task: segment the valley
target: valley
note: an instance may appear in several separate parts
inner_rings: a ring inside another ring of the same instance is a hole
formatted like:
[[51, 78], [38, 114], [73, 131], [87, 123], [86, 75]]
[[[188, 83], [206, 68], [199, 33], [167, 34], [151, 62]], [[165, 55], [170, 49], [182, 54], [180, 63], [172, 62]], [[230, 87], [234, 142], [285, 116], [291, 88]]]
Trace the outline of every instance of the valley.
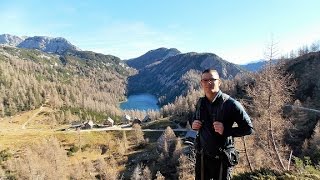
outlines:
[[[240, 162], [234, 172], [234, 179], [250, 176], [265, 177], [265, 171], [273, 177], [287, 178], [292, 176], [298, 178], [319, 177], [319, 121], [320, 83], [319, 77], [315, 76], [318, 72], [320, 55], [319, 51], [302, 54], [295, 58], [284, 59], [277, 64], [269, 63], [267, 67], [255, 72], [249, 72], [237, 65], [229, 62], [212, 53], [198, 53], [194, 52], [182, 53], [176, 49], [161, 48], [149, 51], [142, 56], [124, 61], [117, 57], [78, 49], [62, 39], [39, 37], [32, 37], [27, 42], [34, 44], [30, 49], [24, 44], [23, 48], [10, 45], [1, 45], [0, 51], [0, 176], [22, 179], [36, 179], [41, 176], [47, 179], [119, 179], [131, 179], [138, 173], [152, 179], [160, 177], [171, 179], [193, 179], [193, 161], [184, 152], [188, 147], [181, 141], [189, 128], [188, 121], [193, 118], [196, 102], [203, 94], [199, 85], [201, 71], [209, 67], [215, 68], [221, 74], [222, 82], [221, 89], [244, 104], [254, 124], [255, 133], [245, 138], [236, 138], [236, 145], [240, 152]], [[155, 97], [153, 103], [161, 105], [157, 110], [143, 111], [119, 108], [119, 103], [125, 101], [129, 96], [147, 92]], [[288, 104], [301, 108], [286, 108]], [[302, 107], [316, 111], [304, 111]], [[294, 160], [288, 158], [293, 153]], [[51, 45], [44, 47], [46, 43]]]

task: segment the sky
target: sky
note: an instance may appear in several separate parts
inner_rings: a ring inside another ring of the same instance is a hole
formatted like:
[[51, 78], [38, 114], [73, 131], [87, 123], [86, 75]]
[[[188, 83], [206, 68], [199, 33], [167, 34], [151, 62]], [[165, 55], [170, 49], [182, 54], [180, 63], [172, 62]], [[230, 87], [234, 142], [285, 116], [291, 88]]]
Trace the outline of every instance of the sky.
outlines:
[[57, 0], [53, 1], [45, 0], [0, 0], [0, 34], [10, 34], [20, 36], [38, 36], [63, 37], [82, 50], [87, 50], [116, 56], [124, 60], [141, 56], [150, 50], [162, 47], [171, 48], [176, 48], [183, 53], [192, 52], [202, 53], [206, 52], [213, 53], [230, 62], [238, 64], [243, 64], [265, 58], [265, 53], [271, 41], [275, 42], [277, 50], [281, 55], [320, 40], [320, 0], [314, 0], [230, 0], [223, 1], [213, 0], [163, 0], [159, 1], [151, 0], [103, 0]]

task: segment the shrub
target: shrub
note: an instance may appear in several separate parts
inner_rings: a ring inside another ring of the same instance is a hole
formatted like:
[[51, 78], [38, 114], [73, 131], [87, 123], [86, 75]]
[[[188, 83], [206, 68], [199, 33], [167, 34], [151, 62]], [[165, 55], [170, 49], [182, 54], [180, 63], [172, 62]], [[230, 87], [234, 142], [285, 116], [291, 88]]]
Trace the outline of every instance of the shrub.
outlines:
[[85, 144], [85, 145], [81, 147], [81, 151], [84, 151], [91, 147], [91, 145], [89, 144]]
[[3, 161], [7, 161], [11, 156], [12, 158], [12, 155], [9, 151], [9, 149], [4, 149], [6, 150], [1, 150], [0, 153], [0, 165]]

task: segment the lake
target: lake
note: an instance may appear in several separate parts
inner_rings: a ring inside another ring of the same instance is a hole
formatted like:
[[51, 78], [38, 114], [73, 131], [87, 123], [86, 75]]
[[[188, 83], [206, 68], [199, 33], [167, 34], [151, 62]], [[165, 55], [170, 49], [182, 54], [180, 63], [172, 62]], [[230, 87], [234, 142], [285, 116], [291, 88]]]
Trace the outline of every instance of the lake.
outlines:
[[127, 101], [120, 103], [120, 108], [123, 110], [129, 110], [133, 109], [142, 110], [148, 111], [146, 110], [154, 110], [159, 111], [160, 107], [157, 104], [157, 98], [153, 95], [145, 93], [144, 94], [130, 95], [127, 100]]

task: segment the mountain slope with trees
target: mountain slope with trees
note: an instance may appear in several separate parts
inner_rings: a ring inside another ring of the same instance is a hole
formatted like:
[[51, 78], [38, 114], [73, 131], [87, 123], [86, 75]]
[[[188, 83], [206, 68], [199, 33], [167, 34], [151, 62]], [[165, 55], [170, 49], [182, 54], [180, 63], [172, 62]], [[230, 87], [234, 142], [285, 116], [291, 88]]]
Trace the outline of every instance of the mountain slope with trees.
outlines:
[[304, 54], [294, 59], [287, 60], [285, 68], [286, 71], [293, 76], [297, 84], [297, 87], [294, 92], [294, 97], [296, 100], [292, 105], [296, 106], [287, 115], [291, 117], [291, 120], [293, 125], [290, 130], [287, 140], [290, 144], [296, 154], [300, 154], [302, 156], [306, 156], [313, 157], [313, 161], [320, 162], [319, 154], [314, 156], [314, 152], [317, 152], [310, 141], [314, 141], [314, 137], [317, 136], [317, 129], [319, 125], [320, 114], [316, 113], [312, 111], [308, 111], [296, 108], [297, 107], [312, 108], [310, 109], [320, 110], [320, 78], [317, 74], [319, 73], [320, 65], [320, 51], [317, 52], [312, 52]]
[[158, 63], [165, 59], [169, 57], [174, 56], [181, 53], [180, 51], [174, 48], [166, 49], [168, 48], [158, 48], [160, 49], [151, 50], [149, 51], [145, 54], [139, 57], [127, 60], [126, 62], [129, 66], [134, 68], [138, 70], [142, 69], [149, 65], [151, 65], [154, 63], [158, 62]]
[[65, 113], [77, 115], [81, 120], [96, 120], [103, 114], [113, 117], [122, 115], [117, 103], [125, 99], [126, 87], [127, 82], [126, 79], [130, 73], [130, 69], [115, 56], [105, 55], [87, 51], [66, 51], [63, 55], [49, 54], [36, 50], [24, 49], [4, 46], [0, 48], [0, 90], [1, 94], [0, 99], [0, 116], [12, 116], [19, 112], [33, 109], [41, 106], [47, 100], [49, 105], [53, 108], [57, 110], [55, 115], [59, 116], [59, 121], [69, 121], [72, 119], [65, 118]]
[[1, 34], [0, 37], [0, 44], [15, 47], [29, 49], [36, 49], [44, 52], [58, 54], [62, 54], [69, 50], [74, 51], [79, 51], [81, 50], [64, 38], [60, 37], [51, 37], [43, 36], [25, 37], [21, 37], [13, 35], [7, 34]]
[[190, 53], [180, 54], [173, 56], [169, 57], [161, 61], [160, 63], [140, 69], [139, 73], [133, 76], [129, 77], [128, 84], [128, 94], [146, 93], [150, 93], [156, 95], [159, 99], [161, 104], [165, 104], [169, 102], [173, 102], [177, 96], [182, 95], [186, 95], [187, 92], [194, 89], [199, 89], [200, 73], [204, 70], [208, 68], [213, 68], [217, 70], [223, 79], [230, 79], [234, 77], [238, 74], [245, 71], [238, 66], [232, 63], [226, 61], [214, 54], [208, 53], [195, 53]]
[[320, 93], [318, 93], [320, 90], [320, 78], [316, 75], [319, 73], [320, 65], [320, 51], [316, 52], [312, 52], [291, 60], [288, 60], [286, 68], [287, 71], [291, 74], [297, 79], [299, 86], [295, 93], [296, 94], [296, 98], [299, 99], [304, 102], [307, 101], [313, 101], [312, 106], [316, 108], [320, 108]]

